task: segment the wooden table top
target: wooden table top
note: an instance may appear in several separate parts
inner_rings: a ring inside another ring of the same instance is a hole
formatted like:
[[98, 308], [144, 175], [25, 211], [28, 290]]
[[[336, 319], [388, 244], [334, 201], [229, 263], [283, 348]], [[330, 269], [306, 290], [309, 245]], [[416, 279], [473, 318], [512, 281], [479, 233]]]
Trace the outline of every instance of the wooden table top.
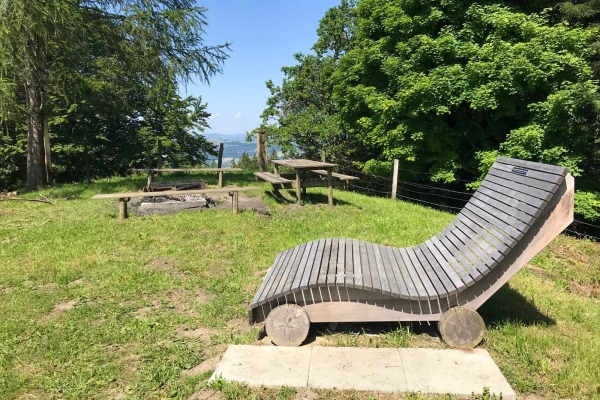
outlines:
[[140, 171], [164, 172], [209, 172], [232, 171], [244, 171], [240, 168], [230, 168], [225, 168], [171, 168], [153, 169], [138, 169], [132, 168], [128, 171], [142, 172]]
[[337, 166], [337, 164], [323, 162], [306, 159], [292, 159], [290, 160], [272, 160], [273, 164], [290, 167], [296, 169], [323, 169], [332, 168]]

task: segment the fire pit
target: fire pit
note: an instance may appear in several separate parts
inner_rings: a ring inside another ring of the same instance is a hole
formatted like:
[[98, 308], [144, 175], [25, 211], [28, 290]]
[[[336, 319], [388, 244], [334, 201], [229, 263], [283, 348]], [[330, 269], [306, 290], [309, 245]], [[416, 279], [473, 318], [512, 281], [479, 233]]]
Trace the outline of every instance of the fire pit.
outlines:
[[154, 182], [143, 188], [144, 192], [155, 192], [172, 191], [172, 195], [148, 197], [143, 197], [140, 202], [139, 209], [150, 211], [150, 210], [165, 211], [172, 208], [173, 211], [193, 208], [214, 206], [215, 204], [210, 198], [202, 194], [195, 194], [177, 195], [177, 191], [187, 190], [206, 189], [206, 184], [202, 179], [195, 181], [171, 182]]

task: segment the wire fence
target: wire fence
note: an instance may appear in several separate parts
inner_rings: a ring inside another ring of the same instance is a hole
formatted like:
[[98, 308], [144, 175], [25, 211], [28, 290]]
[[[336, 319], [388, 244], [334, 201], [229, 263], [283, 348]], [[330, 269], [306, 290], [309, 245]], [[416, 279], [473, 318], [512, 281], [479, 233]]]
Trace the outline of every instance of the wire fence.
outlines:
[[[466, 185], [458, 183], [449, 188], [441, 185], [437, 186], [423, 183], [398, 180], [396, 196], [403, 200], [432, 207], [444, 211], [457, 213], [467, 204], [474, 192], [469, 192], [459, 189], [458, 185], [463, 187]], [[347, 189], [348, 190], [373, 196], [390, 198], [392, 194], [393, 179], [388, 177], [380, 176], [350, 168], [340, 168], [339, 172], [359, 177], [360, 181], [351, 181]], [[565, 231], [572, 236], [579, 238], [584, 238], [600, 242], [600, 226], [576, 219]], [[432, 175], [428, 173], [400, 169], [409, 173]], [[470, 183], [473, 181], [460, 180], [459, 182]]]

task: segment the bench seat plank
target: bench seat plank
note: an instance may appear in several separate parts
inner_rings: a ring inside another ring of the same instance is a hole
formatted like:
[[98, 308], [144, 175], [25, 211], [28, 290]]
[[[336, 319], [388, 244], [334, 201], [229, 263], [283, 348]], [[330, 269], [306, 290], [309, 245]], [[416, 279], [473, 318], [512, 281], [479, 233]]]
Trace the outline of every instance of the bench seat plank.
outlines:
[[496, 158], [496, 162], [510, 165], [519, 166], [527, 169], [565, 176], [569, 173], [568, 168], [539, 163], [535, 162], [509, 158], [500, 156]]
[[[398, 266], [398, 271], [402, 279], [401, 290], [401, 296], [403, 292], [410, 300], [419, 300], [418, 290], [416, 288], [409, 274], [409, 272], [403, 260], [399, 251], [396, 251], [397, 249], [387, 246], [386, 251], [389, 259], [393, 266]], [[405, 294], [402, 288], [406, 290]]]
[[[445, 280], [436, 272], [425, 255], [422, 248], [422, 244], [413, 247], [416, 256], [425, 273], [424, 279], [428, 278], [432, 285], [435, 291], [435, 298], [447, 297], [448, 293], [446, 286], [449, 282], [448, 278], [444, 276]], [[453, 285], [451, 289], [454, 289]]]
[[380, 246], [381, 245], [373, 244], [372, 245], [375, 261], [376, 270], [377, 270], [379, 278], [381, 291], [384, 294], [392, 296], [392, 291], [389, 279], [388, 280], [387, 272], [384, 265], [383, 257]]
[[290, 184], [295, 182], [291, 180], [269, 172], [255, 172], [254, 174], [257, 178], [268, 182], [274, 184]]
[[[332, 177], [341, 180], [348, 181], [355, 180], [359, 180], [360, 178], [358, 177], [332, 172]], [[311, 170], [308, 172], [314, 173], [318, 175], [327, 176], [327, 173], [328, 174], [326, 170]]]
[[434, 286], [428, 276], [423, 266], [419, 260], [416, 254], [415, 246], [413, 247], [406, 248], [406, 252], [414, 269], [416, 272], [416, 276], [421, 282], [426, 292], [428, 301], [429, 300], [437, 299], [439, 296]]
[[[531, 169], [527, 169], [526, 175], [527, 177], [557, 185], [560, 185], [564, 179], [564, 175], [560, 174], [556, 174], [548, 173]], [[515, 167], [519, 168], [519, 166], [495, 162], [492, 166], [492, 168], [510, 173], [514, 173]]]
[[[455, 268], [452, 267], [452, 266], [431, 240], [428, 240], [424, 243], [427, 249], [432, 258], [430, 260], [431, 264], [437, 263], [436, 270], [442, 270], [451, 282], [455, 289], [455, 290], [447, 292], [449, 295], [453, 295], [460, 291], [465, 289], [467, 285]], [[464, 274], [466, 278], [469, 275]]]

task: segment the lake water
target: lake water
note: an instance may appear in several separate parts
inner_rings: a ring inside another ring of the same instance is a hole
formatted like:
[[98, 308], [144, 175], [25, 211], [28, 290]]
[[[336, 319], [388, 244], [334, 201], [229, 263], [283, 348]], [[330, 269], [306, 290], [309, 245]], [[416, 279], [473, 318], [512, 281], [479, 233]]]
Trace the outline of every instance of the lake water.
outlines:
[[[244, 141], [220, 140], [210, 140], [218, 146], [222, 141], [224, 143], [223, 164], [224, 167], [229, 165], [233, 160], [241, 158], [243, 153], [247, 153], [251, 157], [257, 154], [257, 141], [250, 142]], [[276, 146], [268, 146], [267, 154], [270, 154], [274, 148], [279, 154], [279, 148]], [[208, 159], [209, 164], [211, 160], [217, 160], [218, 157], [209, 156]]]

